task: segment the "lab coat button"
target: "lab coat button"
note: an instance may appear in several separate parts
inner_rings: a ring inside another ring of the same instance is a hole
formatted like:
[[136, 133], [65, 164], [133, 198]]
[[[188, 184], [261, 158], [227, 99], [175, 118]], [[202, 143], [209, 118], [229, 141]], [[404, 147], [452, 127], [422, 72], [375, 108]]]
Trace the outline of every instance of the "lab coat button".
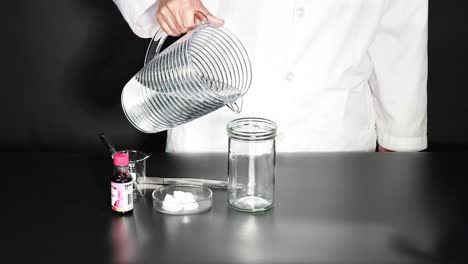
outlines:
[[302, 18], [304, 16], [305, 12], [304, 8], [300, 7], [301, 8], [297, 8], [296, 11], [296, 15], [298, 18]]
[[290, 82], [294, 79], [294, 73], [292, 72], [288, 72], [286, 75], [286, 80]]

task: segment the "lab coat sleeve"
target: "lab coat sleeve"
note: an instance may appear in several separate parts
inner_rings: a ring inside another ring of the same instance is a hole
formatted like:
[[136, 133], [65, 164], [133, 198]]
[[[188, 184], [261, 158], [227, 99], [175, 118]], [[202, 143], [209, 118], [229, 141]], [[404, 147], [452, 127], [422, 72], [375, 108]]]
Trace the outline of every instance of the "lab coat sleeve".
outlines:
[[133, 32], [138, 36], [142, 38], [152, 38], [159, 26], [159, 25], [156, 19], [156, 12], [158, 4], [158, 0], [113, 0], [116, 5], [124, 18], [129, 25]]
[[374, 40], [369, 49], [369, 55], [372, 61], [374, 69], [370, 82], [373, 95], [378, 143], [385, 148], [396, 151], [419, 151], [427, 148], [427, 79], [428, 71], [427, 67], [428, 61], [427, 50], [428, 28], [428, 0], [388, 0], [378, 31]]

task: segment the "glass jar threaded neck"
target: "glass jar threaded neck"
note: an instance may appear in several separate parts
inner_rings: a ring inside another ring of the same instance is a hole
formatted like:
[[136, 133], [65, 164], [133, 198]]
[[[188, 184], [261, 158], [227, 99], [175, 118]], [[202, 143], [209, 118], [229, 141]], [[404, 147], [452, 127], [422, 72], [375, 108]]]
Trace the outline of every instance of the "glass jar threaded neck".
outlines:
[[273, 121], [263, 118], [248, 117], [236, 119], [228, 123], [227, 128], [227, 132], [229, 137], [233, 139], [245, 141], [262, 141], [274, 139], [276, 137], [277, 129], [277, 125]]

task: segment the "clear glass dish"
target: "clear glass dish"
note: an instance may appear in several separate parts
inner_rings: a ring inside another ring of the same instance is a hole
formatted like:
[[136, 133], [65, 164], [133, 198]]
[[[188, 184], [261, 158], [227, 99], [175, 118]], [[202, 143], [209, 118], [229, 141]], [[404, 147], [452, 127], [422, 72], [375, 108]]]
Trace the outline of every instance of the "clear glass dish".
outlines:
[[[166, 214], [175, 215], [181, 215], [196, 214], [210, 209], [212, 205], [213, 195], [211, 189], [202, 186], [188, 185], [169, 185], [160, 188], [152, 192], [153, 208], [158, 211]], [[172, 199], [168, 201], [167, 195], [175, 196], [175, 192], [180, 192], [189, 193], [193, 196], [193, 201], [189, 202], [180, 202]]]

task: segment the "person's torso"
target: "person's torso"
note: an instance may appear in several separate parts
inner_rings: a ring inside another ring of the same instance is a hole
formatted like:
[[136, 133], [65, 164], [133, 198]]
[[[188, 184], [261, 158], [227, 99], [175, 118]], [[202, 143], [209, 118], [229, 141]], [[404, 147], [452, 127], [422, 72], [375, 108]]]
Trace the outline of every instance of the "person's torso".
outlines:
[[232, 112], [226, 107], [174, 129], [168, 132], [167, 151], [182, 152], [221, 152], [227, 150], [226, 124], [233, 119], [246, 116], [253, 116], [269, 118], [278, 124], [277, 150], [281, 152], [326, 151], [371, 151], [375, 145], [375, 135], [372, 98], [368, 82], [372, 72], [372, 65], [367, 50], [373, 39], [383, 12], [385, 0], [305, 0], [301, 1], [241, 0], [227, 0], [223, 1], [205, 0], [205, 4], [212, 13], [226, 21], [225, 26], [237, 36], [245, 46], [250, 57], [253, 69], [253, 81], [250, 89], [243, 99], [243, 111], [239, 115]]

